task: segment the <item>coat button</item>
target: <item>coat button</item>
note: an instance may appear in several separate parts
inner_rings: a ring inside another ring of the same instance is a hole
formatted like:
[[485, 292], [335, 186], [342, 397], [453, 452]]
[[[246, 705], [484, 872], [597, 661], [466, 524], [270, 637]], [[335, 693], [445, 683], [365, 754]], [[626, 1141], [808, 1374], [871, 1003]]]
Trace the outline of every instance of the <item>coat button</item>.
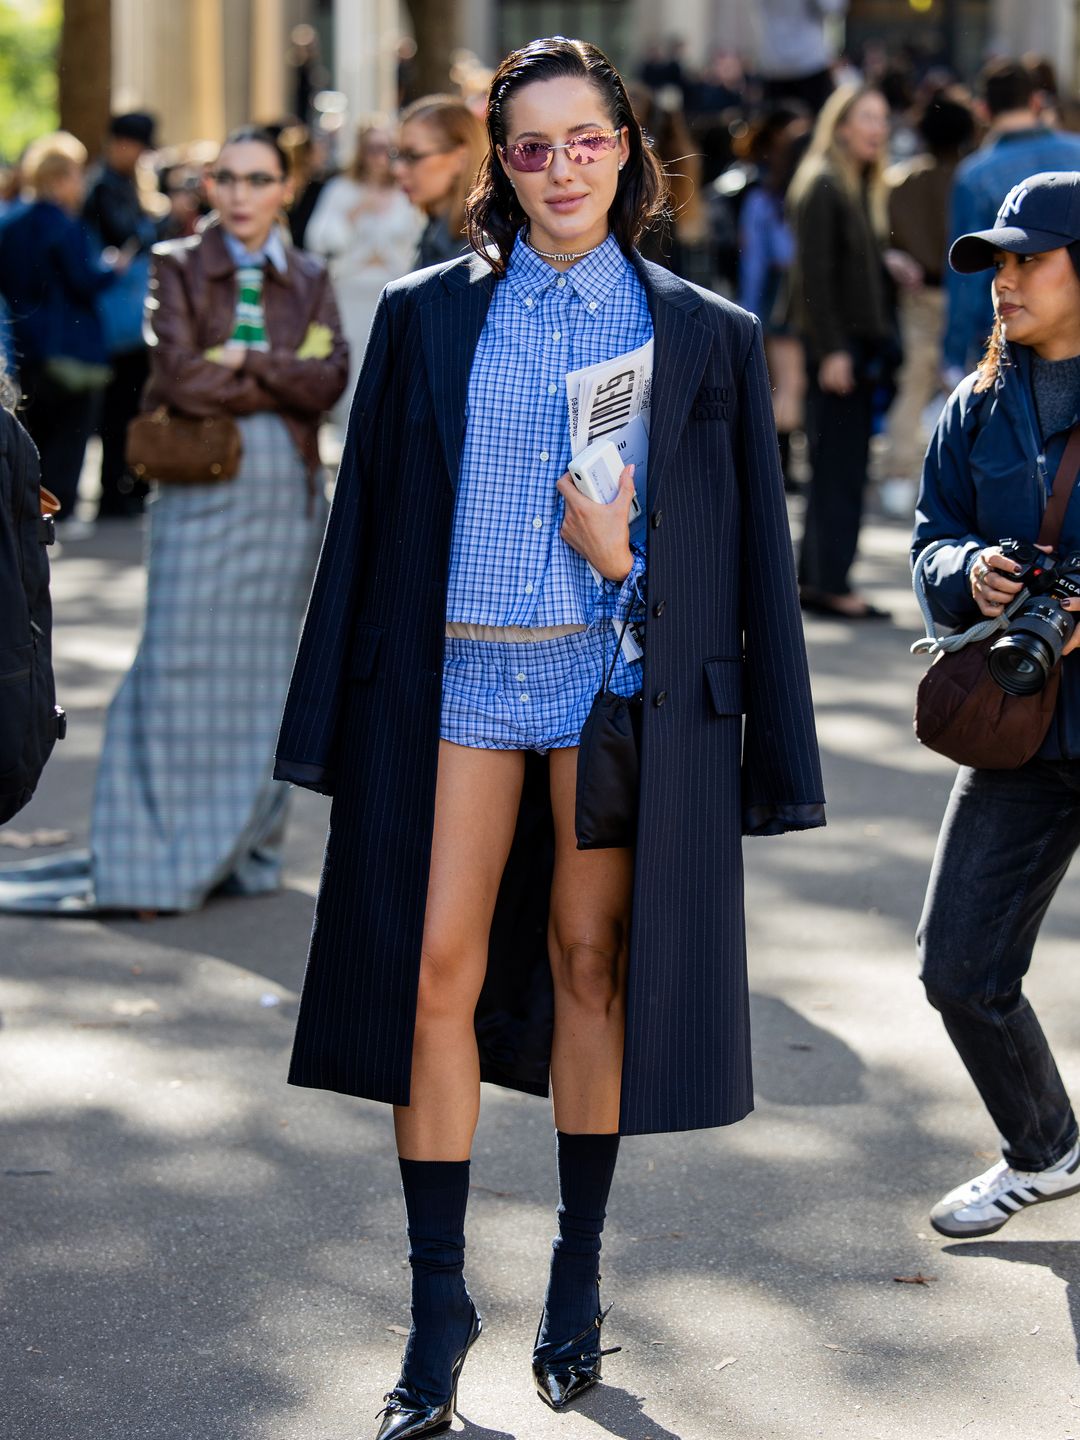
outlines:
[[666, 601], [662, 600], [656, 603], [653, 607], [653, 614], [655, 618], [660, 618], [664, 611], [666, 605]]
[[654, 529], [659, 527], [661, 523], [663, 512], [659, 508], [653, 512], [651, 519], [652, 526]]
[[654, 706], [658, 708], [664, 704], [667, 698], [668, 692], [665, 690], [661, 690], [654, 695]]

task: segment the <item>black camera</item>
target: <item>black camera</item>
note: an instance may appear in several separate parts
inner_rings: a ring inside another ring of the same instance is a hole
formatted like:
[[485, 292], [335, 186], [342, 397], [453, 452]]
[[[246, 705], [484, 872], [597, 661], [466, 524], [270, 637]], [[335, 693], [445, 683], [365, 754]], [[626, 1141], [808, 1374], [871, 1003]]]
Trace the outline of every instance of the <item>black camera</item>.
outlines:
[[1026, 541], [1002, 540], [1000, 547], [1003, 555], [1021, 565], [1021, 570], [1008, 577], [1018, 582], [1029, 592], [1029, 599], [1010, 617], [1009, 630], [990, 647], [988, 665], [992, 678], [1007, 693], [1017, 696], [1033, 695], [1042, 690], [1052, 669], [1060, 661], [1063, 649], [1078, 622], [1071, 613], [1062, 609], [1060, 599], [1080, 598], [1080, 551], [1056, 560]]

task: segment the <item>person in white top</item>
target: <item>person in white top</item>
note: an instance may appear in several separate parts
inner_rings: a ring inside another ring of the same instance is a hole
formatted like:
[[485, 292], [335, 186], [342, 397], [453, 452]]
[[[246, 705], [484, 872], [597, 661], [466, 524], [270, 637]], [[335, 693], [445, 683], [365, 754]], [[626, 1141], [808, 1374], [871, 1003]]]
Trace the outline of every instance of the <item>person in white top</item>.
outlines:
[[333, 178], [323, 189], [306, 230], [305, 247], [327, 259], [350, 349], [350, 380], [333, 413], [333, 420], [344, 427], [378, 298], [385, 284], [409, 271], [425, 218], [409, 201], [393, 179], [390, 166], [390, 131], [382, 122], [364, 122], [358, 129], [354, 156], [349, 172]]
[[758, 27], [757, 68], [765, 83], [766, 102], [797, 98], [815, 114], [819, 112], [835, 85], [831, 70], [836, 58], [830, 23], [841, 19], [847, 12], [849, 0], [759, 0], [756, 13]]

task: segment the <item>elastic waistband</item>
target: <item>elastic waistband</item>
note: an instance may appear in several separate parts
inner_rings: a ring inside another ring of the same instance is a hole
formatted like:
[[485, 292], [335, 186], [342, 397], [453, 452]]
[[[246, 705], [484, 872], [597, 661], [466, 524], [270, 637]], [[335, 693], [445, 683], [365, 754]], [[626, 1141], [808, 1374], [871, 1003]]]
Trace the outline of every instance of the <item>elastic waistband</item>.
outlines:
[[587, 627], [583, 625], [563, 625], [543, 627], [491, 626], [448, 621], [445, 628], [445, 634], [447, 639], [477, 641], [487, 643], [534, 643], [557, 639], [573, 634], [585, 633]]

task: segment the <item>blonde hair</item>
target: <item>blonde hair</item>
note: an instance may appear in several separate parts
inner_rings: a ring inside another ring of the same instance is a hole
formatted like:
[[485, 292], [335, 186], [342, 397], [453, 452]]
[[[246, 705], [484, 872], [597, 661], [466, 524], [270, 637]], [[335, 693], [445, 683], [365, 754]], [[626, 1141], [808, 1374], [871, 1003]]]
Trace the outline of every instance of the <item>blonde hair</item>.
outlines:
[[23, 158], [22, 167], [26, 184], [36, 197], [40, 198], [43, 192], [49, 190], [56, 180], [76, 169], [82, 170], [88, 162], [88, 153], [85, 146], [71, 132], [57, 131], [39, 138], [28, 147]]
[[846, 84], [838, 87], [829, 98], [818, 115], [807, 150], [794, 175], [788, 193], [788, 205], [795, 210], [820, 176], [827, 175], [834, 180], [854, 199], [860, 202], [865, 184], [872, 226], [879, 239], [886, 241], [889, 235], [888, 192], [885, 180], [886, 158], [884, 152], [867, 169], [856, 165], [838, 132], [860, 100], [869, 95], [883, 96], [877, 86], [865, 84]]
[[413, 121], [424, 124], [437, 133], [448, 150], [464, 147], [466, 151], [465, 163], [445, 201], [444, 212], [450, 232], [455, 237], [465, 234], [466, 199], [473, 188], [479, 169], [488, 152], [488, 142], [483, 124], [462, 100], [448, 95], [432, 95], [418, 98], [404, 110], [400, 117], [401, 128]]
[[[369, 145], [372, 135], [385, 134], [389, 143], [391, 128], [387, 117], [376, 114], [368, 117], [359, 123], [356, 129], [354, 151], [348, 171], [349, 178], [359, 183], [369, 183]], [[389, 189], [395, 184], [393, 177], [389, 173], [383, 184]]]

